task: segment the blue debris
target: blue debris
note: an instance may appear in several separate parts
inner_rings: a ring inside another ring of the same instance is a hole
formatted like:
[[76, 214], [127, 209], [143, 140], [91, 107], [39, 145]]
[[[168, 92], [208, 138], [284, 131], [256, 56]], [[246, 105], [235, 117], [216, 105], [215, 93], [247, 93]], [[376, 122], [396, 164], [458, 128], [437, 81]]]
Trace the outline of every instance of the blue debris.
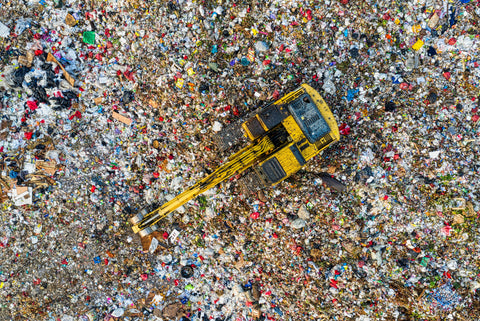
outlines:
[[449, 282], [433, 290], [426, 296], [432, 304], [441, 308], [444, 310], [449, 310], [453, 309], [460, 304], [462, 299], [460, 295], [456, 293], [452, 286], [450, 282]]
[[275, 312], [281, 316], [283, 316], [283, 312], [281, 310], [277, 305], [274, 309]]
[[349, 89], [347, 92], [347, 101], [352, 101], [357, 93], [359, 92], [359, 89]]
[[244, 66], [248, 66], [250, 64], [249, 60], [245, 57], [242, 57], [240, 62], [242, 62], [240, 63]]
[[454, 8], [451, 13], [450, 16], [449, 22], [450, 26], [451, 27], [455, 25], [457, 23], [456, 16], [457, 9], [455, 8]]
[[9, 177], [13, 179], [17, 178], [18, 174], [18, 173], [12, 170], [11, 170], [9, 174]]

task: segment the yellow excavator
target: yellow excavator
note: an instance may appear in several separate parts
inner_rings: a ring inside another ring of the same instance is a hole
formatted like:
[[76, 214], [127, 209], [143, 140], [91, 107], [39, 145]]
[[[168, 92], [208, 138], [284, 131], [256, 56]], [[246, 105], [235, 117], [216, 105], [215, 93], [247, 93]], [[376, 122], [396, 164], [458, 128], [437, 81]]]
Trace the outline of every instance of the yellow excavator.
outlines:
[[242, 135], [249, 139], [250, 143], [246, 147], [231, 155], [227, 161], [210, 174], [196, 183], [180, 194], [157, 208], [146, 207], [129, 219], [134, 232], [139, 234], [142, 238], [149, 235], [158, 229], [158, 224], [161, 220], [181, 206], [211, 188], [235, 175], [248, 172], [243, 179], [254, 188], [276, 185], [299, 170], [311, 159], [340, 138], [338, 126], [331, 111], [319, 93], [309, 85], [303, 83], [300, 87], [264, 107], [259, 108], [252, 116], [236, 128], [228, 127], [217, 136], [217, 143], [220, 149], [227, 149], [236, 143]]

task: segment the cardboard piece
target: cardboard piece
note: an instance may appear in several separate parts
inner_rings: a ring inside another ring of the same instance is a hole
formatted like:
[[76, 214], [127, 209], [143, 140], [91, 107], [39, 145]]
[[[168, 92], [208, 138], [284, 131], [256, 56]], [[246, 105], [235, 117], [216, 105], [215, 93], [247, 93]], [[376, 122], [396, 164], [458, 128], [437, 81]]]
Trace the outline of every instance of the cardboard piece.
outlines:
[[13, 188], [16, 183], [16, 180], [9, 178], [11, 177], [5, 176], [0, 176], [0, 203], [2, 203], [6, 201], [12, 196], [12, 192]]
[[260, 318], [261, 314], [259, 310], [255, 309], [254, 308], [251, 312], [251, 316], [255, 319], [256, 319]]
[[98, 98], [94, 98], [94, 103], [97, 105], [101, 104], [103, 99], [103, 97], [96, 97]]
[[169, 248], [167, 244], [163, 242], [163, 234], [158, 231], [154, 231], [153, 233], [144, 237], [141, 237], [141, 242], [144, 253], [145, 252], [149, 251], [151, 247], [151, 242], [152, 244], [154, 238], [156, 241], [155, 243], [156, 247], [155, 251], [164, 249]]
[[52, 160], [53, 161], [37, 161], [35, 165], [38, 170], [42, 170], [50, 176], [55, 174], [56, 170], [56, 162]]
[[148, 235], [144, 237], [141, 237], [141, 242], [143, 251], [145, 252], [149, 250], [152, 240], [153, 236], [152, 235]]
[[234, 266], [239, 270], [244, 267], [246, 263], [245, 262], [243, 256], [244, 255], [240, 256], [237, 262], [235, 262]]
[[24, 66], [29, 67], [31, 66], [29, 64], [26, 56], [19, 56], [18, 59], [18, 63]]
[[33, 50], [28, 50], [26, 54], [27, 62], [31, 65], [35, 56], [35, 54]]
[[32, 193], [32, 188], [30, 187], [20, 186], [16, 186], [16, 187], [12, 189], [10, 195], [15, 205], [16, 206], [31, 205], [33, 200]]
[[57, 64], [62, 70], [65, 78], [70, 84], [71, 86], [75, 86], [74, 85], [75, 80], [71, 77], [65, 69], [57, 60], [51, 53], [48, 53], [46, 61], [49, 62], [53, 62]]
[[150, 99], [148, 103], [152, 106], [152, 107], [157, 108], [159, 107], [158, 103], [152, 99]]
[[18, 60], [19, 64], [21, 64], [27, 67], [31, 67], [33, 60], [35, 56], [34, 51], [30, 50], [28, 51], [27, 51], [26, 55], [20, 56], [19, 55]]
[[20, 195], [28, 191], [28, 187], [26, 186], [16, 186], [16, 191], [17, 195]]
[[127, 125], [131, 125], [132, 121], [132, 120], [126, 117], [119, 114], [120, 113], [113, 112], [112, 115], [113, 118]]
[[329, 166], [327, 170], [327, 173], [332, 174], [334, 174], [336, 171], [336, 167], [334, 166]]
[[455, 216], [454, 214], [452, 225], [454, 225], [463, 224], [464, 222], [464, 216], [460, 214], [456, 214]]
[[65, 22], [66, 24], [71, 27], [75, 26], [77, 23], [76, 19], [70, 14], [69, 13], [66, 15]]
[[9, 198], [8, 195], [7, 191], [4, 190], [0, 188], [0, 203], [6, 202], [8, 199]]
[[437, 13], [435, 12], [431, 17], [428, 23], [428, 27], [432, 29], [434, 29], [437, 25], [439, 21], [439, 17]]
[[141, 317], [143, 316], [142, 312], [136, 309], [131, 309], [127, 311], [126, 311], [124, 316], [127, 317]]

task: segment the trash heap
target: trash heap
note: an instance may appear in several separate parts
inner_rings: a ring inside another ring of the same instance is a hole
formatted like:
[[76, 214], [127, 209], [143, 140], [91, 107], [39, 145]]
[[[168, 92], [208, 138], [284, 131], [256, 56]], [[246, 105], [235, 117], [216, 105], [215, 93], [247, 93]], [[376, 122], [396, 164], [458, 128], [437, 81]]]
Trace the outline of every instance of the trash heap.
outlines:
[[[299, 1], [276, 0], [260, 1], [31, 0], [0, 3], [0, 219], [0, 315], [2, 320], [62, 320], [414, 320], [476, 320], [480, 318], [479, 202], [480, 0], [355, 1], [351, 0]], [[213, 135], [263, 105], [303, 83], [308, 83], [321, 93], [334, 113], [342, 135], [340, 142], [309, 163], [306, 168], [277, 186], [250, 195], [232, 178], [183, 206], [165, 220], [149, 241], [143, 246], [126, 221], [143, 207], [170, 199], [227, 160], [228, 152], [220, 152]]]

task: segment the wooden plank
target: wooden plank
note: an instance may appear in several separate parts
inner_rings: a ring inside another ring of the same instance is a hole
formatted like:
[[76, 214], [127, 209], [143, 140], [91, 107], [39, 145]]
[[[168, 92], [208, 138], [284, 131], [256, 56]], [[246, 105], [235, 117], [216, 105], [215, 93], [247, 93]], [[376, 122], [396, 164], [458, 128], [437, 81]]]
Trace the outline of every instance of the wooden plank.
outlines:
[[115, 112], [112, 112], [112, 117], [117, 120], [127, 125], [131, 125], [132, 121], [132, 120]]
[[57, 60], [51, 53], [48, 53], [46, 61], [49, 62], [53, 62], [57, 64], [62, 70], [65, 78], [70, 84], [71, 86], [75, 86], [74, 85], [75, 80], [71, 77], [65, 69]]

